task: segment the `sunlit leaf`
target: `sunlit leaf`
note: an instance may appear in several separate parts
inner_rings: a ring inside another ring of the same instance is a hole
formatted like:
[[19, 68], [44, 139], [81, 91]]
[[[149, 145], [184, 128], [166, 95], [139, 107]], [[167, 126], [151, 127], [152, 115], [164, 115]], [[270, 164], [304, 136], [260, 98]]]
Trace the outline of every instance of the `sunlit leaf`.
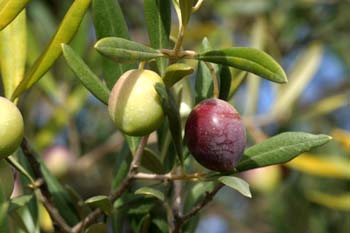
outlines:
[[62, 43], [62, 48], [64, 56], [67, 61], [67, 63], [72, 70], [75, 74], [76, 76], [87, 89], [97, 98], [105, 104], [108, 105], [109, 91], [107, 88], [101, 81], [90, 69], [84, 62], [74, 51], [70, 46], [63, 44]]
[[322, 205], [332, 209], [344, 211], [349, 211], [350, 209], [350, 193], [336, 194], [330, 194], [317, 191], [313, 190], [309, 190], [311, 191], [306, 191], [306, 197], [311, 201], [320, 205]]
[[346, 179], [350, 179], [350, 161], [346, 159], [342, 159], [338, 158], [329, 156], [319, 156], [309, 153], [305, 153], [285, 164], [289, 167], [300, 171], [307, 174], [324, 177], [337, 178]]
[[16, 18], [17, 15], [21, 13], [21, 12], [29, 2], [31, 0], [4, 0], [0, 1], [0, 31], [3, 29]]
[[235, 190], [242, 194], [244, 196], [251, 198], [252, 196], [249, 188], [249, 184], [242, 179], [238, 178], [239, 177], [227, 176], [222, 176], [218, 178], [218, 181]]
[[62, 51], [61, 47], [61, 43], [69, 43], [77, 31], [80, 24], [85, 14], [88, 9], [91, 0], [75, 0], [72, 4], [62, 21], [51, 41], [45, 50], [36, 61], [34, 65], [31, 68], [29, 72], [19, 85], [15, 90], [12, 96], [12, 100], [16, 98], [33, 85], [48, 71], [60, 55]]
[[314, 76], [320, 64], [322, 56], [323, 50], [323, 46], [317, 43], [314, 43], [309, 46], [298, 58], [289, 76], [289, 81], [288, 85], [284, 86], [280, 92], [280, 94], [277, 98], [275, 103], [272, 109], [272, 111], [276, 113], [285, 114], [292, 109], [292, 105], [297, 99], [310, 81]]
[[26, 47], [27, 43], [26, 38], [26, 12], [24, 9], [4, 30], [0, 31], [0, 66], [1, 74], [3, 82], [5, 97], [10, 98], [13, 92], [18, 85], [24, 77], [26, 57]]
[[310, 150], [315, 147], [321, 146], [331, 140], [331, 137], [327, 135], [315, 135], [307, 133], [299, 132], [285, 132], [270, 138], [263, 142], [248, 148], [244, 152], [244, 154], [237, 167], [235, 168], [239, 171], [242, 171], [260, 167], [284, 163], [289, 161], [302, 153]]
[[98, 41], [95, 45], [95, 49], [100, 53], [112, 59], [117, 62], [131, 63], [135, 62], [146, 61], [163, 56], [163, 54], [158, 51], [154, 49], [139, 43], [121, 38], [117, 37], [107, 37]]
[[286, 75], [283, 69], [271, 56], [264, 52], [253, 48], [239, 47], [234, 47], [225, 49], [218, 50], [214, 50], [198, 54], [195, 59], [230, 66], [253, 73], [264, 78], [274, 82], [281, 83], [286, 83], [287, 79]]

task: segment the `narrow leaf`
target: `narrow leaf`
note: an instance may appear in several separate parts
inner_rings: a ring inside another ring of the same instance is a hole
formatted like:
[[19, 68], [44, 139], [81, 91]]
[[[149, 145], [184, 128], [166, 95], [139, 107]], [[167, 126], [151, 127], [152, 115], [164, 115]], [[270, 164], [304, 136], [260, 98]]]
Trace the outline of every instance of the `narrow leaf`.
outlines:
[[253, 48], [237, 47], [233, 47], [228, 49], [216, 50], [210, 51], [197, 55], [196, 59], [224, 65], [230, 66], [253, 73], [264, 78], [274, 82], [281, 83], [286, 83], [287, 79], [286, 75], [283, 69], [271, 56], [264, 52]]
[[132, 156], [127, 143], [124, 143], [123, 147], [122, 147], [121, 151], [118, 152], [113, 170], [114, 174], [113, 175], [112, 188], [114, 189], [118, 188], [123, 181], [127, 174], [128, 173], [130, 164], [131, 164]]
[[162, 163], [159, 158], [156, 154], [155, 152], [148, 148], [145, 148], [143, 152], [143, 154], [141, 158], [141, 166], [142, 166], [152, 172], [158, 174], [162, 174], [166, 172], [164, 168]]
[[77, 31], [80, 24], [85, 14], [88, 9], [91, 0], [75, 0], [64, 17], [60, 25], [48, 46], [31, 68], [28, 74], [19, 85], [14, 92], [12, 96], [12, 100], [16, 98], [33, 85], [48, 71], [57, 59], [61, 54], [61, 43], [69, 43], [74, 36]]
[[222, 66], [219, 73], [220, 83], [219, 99], [227, 100], [229, 96], [230, 92], [231, 85], [232, 79], [232, 75], [229, 67], [226, 66]]
[[[170, 36], [171, 16], [171, 9], [169, 0], [144, 0], [144, 11], [146, 23], [147, 28], [150, 41], [152, 47], [156, 49], [164, 48], [168, 48], [170, 45], [169, 34]], [[167, 62], [166, 58], [157, 58], [157, 64], [160, 74], [164, 73]]]
[[161, 101], [162, 107], [164, 111], [168, 118], [169, 124], [169, 128], [174, 142], [175, 148], [176, 151], [180, 161], [181, 165], [183, 165], [183, 150], [182, 145], [181, 118], [177, 107], [175, 103], [175, 100], [170, 90], [162, 85], [157, 84], [156, 83], [155, 88], [157, 92], [161, 98]]
[[0, 66], [1, 74], [4, 86], [5, 97], [10, 98], [13, 92], [18, 85], [20, 83], [24, 76], [26, 57], [26, 17], [26, 13], [24, 9], [4, 30], [0, 31], [0, 57], [2, 58], [0, 61]]
[[192, 74], [194, 70], [191, 66], [188, 65], [183, 63], [176, 63], [171, 65], [166, 68], [165, 73], [163, 77], [163, 81], [168, 88], [169, 88], [186, 76]]
[[108, 228], [107, 224], [103, 223], [97, 223], [92, 225], [84, 232], [87, 233], [106, 233], [108, 232]]
[[327, 135], [315, 135], [307, 133], [299, 132], [286, 132], [270, 138], [263, 142], [259, 144], [253, 146], [245, 150], [244, 154], [240, 162], [237, 167], [237, 171], [243, 171], [255, 168], [284, 163], [289, 161], [304, 152], [310, 150], [315, 147], [321, 146], [331, 140], [331, 137]]
[[252, 196], [249, 188], [249, 184], [242, 179], [238, 178], [239, 177], [227, 176], [223, 176], [218, 179], [221, 183], [222, 183], [231, 188], [237, 191], [243, 195], [244, 196], [251, 198]]
[[64, 219], [66, 220], [69, 225], [73, 225], [77, 223], [78, 221], [78, 217], [76, 211], [71, 207], [74, 206], [74, 205], [71, 200], [69, 195], [62, 185], [59, 182], [56, 177], [53, 176], [42, 161], [40, 161], [41, 169], [44, 178], [47, 184], [52, 197], [52, 200], [55, 205]]
[[64, 56], [69, 66], [75, 74], [76, 76], [87, 89], [97, 98], [102, 102], [107, 105], [108, 103], [109, 94], [109, 90], [107, 88], [100, 80], [90, 69], [84, 62], [74, 51], [70, 46], [63, 44], [62, 43], [62, 48]]
[[33, 199], [33, 195], [29, 194], [27, 195], [22, 195], [14, 198], [9, 201], [9, 205], [8, 210], [9, 213], [13, 212], [22, 207], [25, 206]]
[[102, 39], [98, 41], [95, 45], [96, 50], [102, 54], [112, 59], [117, 62], [132, 63], [132, 62], [147, 61], [161, 56], [162, 58], [163, 54], [156, 50], [142, 44], [132, 41], [117, 37], [108, 37]]
[[[129, 39], [128, 27], [126, 23], [118, 1], [112, 0], [93, 0], [92, 5], [93, 16], [93, 20], [96, 31], [96, 35], [97, 39], [114, 36]], [[109, 59], [102, 56], [102, 62], [104, 79], [106, 83], [110, 90], [117, 80], [126, 70], [131, 69], [130, 65], [121, 64], [117, 64]]]
[[181, 22], [183, 27], [186, 27], [189, 21], [190, 17], [192, 13], [193, 0], [179, 0], [179, 4], [181, 12]]
[[90, 198], [86, 200], [85, 199], [85, 203], [91, 207], [98, 208], [99, 208], [105, 212], [106, 214], [110, 214], [112, 210], [112, 203], [110, 199], [106, 196], [102, 195], [98, 195]]
[[0, 31], [3, 29], [16, 18], [16, 17], [25, 7], [30, 0], [4, 0], [0, 1]]
[[160, 200], [160, 201], [164, 201], [165, 198], [163, 193], [160, 191], [156, 189], [149, 187], [142, 187], [135, 191], [135, 194], [139, 194], [148, 195], [152, 196]]

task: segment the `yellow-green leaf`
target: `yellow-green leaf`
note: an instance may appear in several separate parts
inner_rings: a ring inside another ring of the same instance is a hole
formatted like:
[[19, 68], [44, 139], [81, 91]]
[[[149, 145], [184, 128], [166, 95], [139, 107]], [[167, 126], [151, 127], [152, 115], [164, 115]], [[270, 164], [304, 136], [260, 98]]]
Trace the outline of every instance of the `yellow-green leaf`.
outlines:
[[41, 55], [36, 61], [25, 78], [16, 89], [12, 96], [12, 100], [16, 98], [38, 81], [51, 67], [62, 52], [61, 45], [63, 43], [69, 43], [77, 31], [80, 24], [90, 4], [91, 0], [75, 0], [69, 9], [52, 39], [45, 51]]
[[182, 63], [176, 63], [171, 65], [166, 68], [164, 76], [162, 77], [164, 82], [166, 86], [170, 88], [172, 86], [177, 82], [186, 76], [192, 74], [194, 70], [192, 67], [186, 64]]
[[0, 2], [0, 31], [4, 28], [15, 19], [18, 14], [24, 9], [26, 5], [30, 0], [3, 0], [1, 1]]
[[310, 153], [305, 153], [286, 164], [287, 166], [300, 171], [307, 174], [324, 177], [337, 178], [346, 179], [350, 179], [350, 161], [343, 159], [337, 158], [339, 159], [333, 159], [329, 156], [317, 156]]
[[1, 72], [5, 95], [5, 97], [10, 98], [14, 90], [24, 77], [26, 57], [26, 17], [25, 10], [23, 10], [14, 21], [11, 22], [4, 30], [0, 31], [0, 64]]
[[336, 194], [338, 195], [333, 194], [329, 194], [317, 191], [308, 191], [310, 192], [306, 192], [306, 194], [307, 198], [313, 202], [327, 207], [333, 209], [345, 211], [349, 211], [350, 209], [350, 193]]

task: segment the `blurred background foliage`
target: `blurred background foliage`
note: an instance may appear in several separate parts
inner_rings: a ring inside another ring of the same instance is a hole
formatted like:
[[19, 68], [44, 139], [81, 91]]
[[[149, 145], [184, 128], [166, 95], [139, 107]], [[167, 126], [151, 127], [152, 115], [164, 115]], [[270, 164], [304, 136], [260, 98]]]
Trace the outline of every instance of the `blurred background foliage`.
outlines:
[[[312, 232], [317, 233], [340, 232], [350, 232], [350, 109], [349, 105], [350, 85], [350, 53], [349, 0], [296, 0], [292, 1], [272, 0], [205, 0], [200, 10], [192, 17], [185, 36], [184, 49], [199, 49], [203, 37], [207, 37], [213, 49], [232, 46], [249, 46], [264, 50], [280, 61], [287, 72], [289, 84], [279, 85], [238, 72], [234, 81], [241, 84], [232, 101], [242, 114], [247, 126], [250, 145], [283, 131], [303, 131], [328, 134], [333, 137], [333, 141], [311, 153], [304, 154], [286, 165], [253, 170], [242, 174], [252, 187], [254, 198], [250, 200], [225, 188], [217, 195], [213, 202], [202, 212], [196, 232]], [[22, 97], [19, 104], [25, 120], [26, 134], [53, 173], [64, 183], [73, 187], [86, 198], [99, 194], [106, 194], [110, 191], [115, 155], [122, 150], [123, 138], [113, 127], [105, 106], [88, 93], [75, 77], [61, 57], [39, 83]], [[47, 44], [72, 1], [52, 0], [32, 0], [27, 9], [27, 66], [31, 65]], [[91, 12], [84, 19], [76, 36], [70, 44], [98, 75], [102, 76], [101, 56], [92, 48], [96, 39]], [[149, 44], [143, 12], [143, 0], [121, 0], [120, 4], [126, 19], [132, 40]], [[45, 214], [41, 207], [42, 228], [51, 229]], [[173, 37], [176, 32], [176, 17], [173, 11]], [[186, 81], [194, 84], [195, 74]], [[188, 101], [187, 105], [193, 105], [194, 101]], [[0, 94], [4, 90], [0, 85]]]

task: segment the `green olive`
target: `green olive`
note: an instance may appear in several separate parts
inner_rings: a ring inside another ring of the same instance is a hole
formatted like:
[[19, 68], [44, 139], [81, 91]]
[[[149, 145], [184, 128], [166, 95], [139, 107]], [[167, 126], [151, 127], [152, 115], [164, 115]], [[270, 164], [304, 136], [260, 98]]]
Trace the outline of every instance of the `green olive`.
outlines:
[[154, 87], [158, 83], [164, 86], [164, 84], [160, 76], [156, 73], [150, 70], [129, 70], [120, 77], [113, 88], [110, 96], [108, 106], [110, 115], [119, 130], [128, 135], [135, 136], [144, 136], [159, 128], [163, 121], [164, 115], [159, 96]]
[[0, 160], [0, 195], [7, 200], [9, 199], [13, 191], [14, 185], [14, 178], [12, 170], [8, 163], [4, 160]]
[[0, 155], [0, 159], [5, 158], [14, 153], [19, 146], [23, 138], [24, 125], [22, 116], [16, 105], [4, 97], [0, 97]]

